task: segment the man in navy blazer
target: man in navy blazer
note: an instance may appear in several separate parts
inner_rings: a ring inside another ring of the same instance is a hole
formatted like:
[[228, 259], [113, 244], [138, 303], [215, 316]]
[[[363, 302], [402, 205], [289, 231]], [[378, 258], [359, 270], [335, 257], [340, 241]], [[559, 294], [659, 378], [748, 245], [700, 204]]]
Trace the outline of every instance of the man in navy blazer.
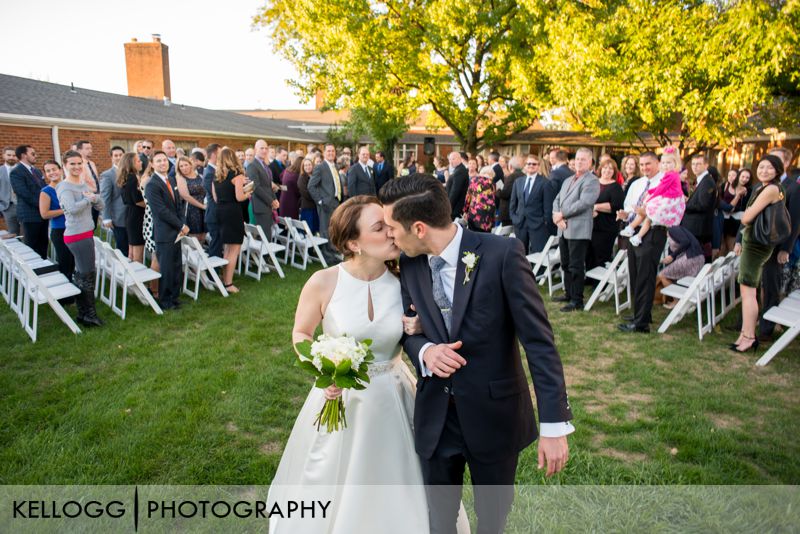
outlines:
[[462, 216], [464, 210], [467, 192], [469, 184], [469, 176], [460, 153], [454, 150], [448, 155], [449, 167], [449, 177], [445, 186], [451, 206], [451, 217], [454, 219]]
[[555, 228], [552, 222], [552, 210], [555, 193], [548, 179], [540, 173], [540, 159], [534, 155], [528, 155], [524, 169], [525, 174], [516, 179], [513, 183], [509, 210], [516, 237], [521, 240], [528, 253], [540, 252], [551, 235], [555, 235]]
[[[415, 305], [424, 333], [404, 336], [403, 345], [419, 375], [414, 413], [415, 447], [420, 458], [428, 499], [431, 532], [455, 532], [465, 468], [468, 464], [475, 492], [478, 532], [502, 532], [513, 500], [513, 485], [520, 452], [540, 436], [539, 463], [547, 462], [547, 476], [562, 470], [569, 454], [566, 435], [574, 431], [561, 362], [547, 315], [520, 241], [467, 230], [451, 222], [451, 206], [442, 183], [431, 175], [417, 174], [394, 180], [382, 188], [380, 196], [389, 233], [404, 253], [400, 259], [401, 287], [404, 309]], [[538, 432], [529, 387], [520, 357], [518, 340], [524, 347], [535, 390], [541, 427]]]
[[375, 181], [376, 191], [380, 191], [382, 186], [389, 181], [395, 178], [395, 170], [390, 160], [386, 160], [385, 152], [381, 151], [377, 151], [375, 154], [375, 164], [374, 168], [375, 172]]
[[206, 193], [206, 208], [204, 216], [204, 221], [210, 237], [211, 241], [207, 251], [209, 256], [223, 257], [223, 245], [221, 237], [221, 230], [217, 219], [216, 208], [216, 203], [213, 198], [212, 187], [216, 171], [216, 165], [219, 148], [219, 144], [213, 143], [208, 145], [206, 149], [207, 163], [203, 176], [203, 183]]
[[40, 193], [45, 184], [42, 173], [34, 166], [36, 159], [36, 153], [33, 147], [29, 145], [21, 145], [14, 149], [18, 162], [11, 171], [9, 175], [11, 186], [17, 198], [17, 217], [24, 235], [24, 242], [39, 254], [44, 260], [47, 256], [48, 242], [48, 222], [41, 217], [39, 210], [39, 199]]
[[568, 167], [569, 157], [566, 151], [559, 149], [552, 149], [549, 154], [549, 161], [551, 165], [551, 170], [548, 178], [550, 181], [556, 196], [560, 191], [563, 183], [566, 179], [574, 174]]
[[157, 256], [161, 271], [161, 278], [159, 284], [159, 301], [163, 309], [173, 309], [180, 306], [179, 296], [181, 288], [182, 270], [182, 259], [180, 242], [176, 242], [177, 238], [188, 234], [189, 229], [184, 220], [183, 202], [175, 185], [168, 176], [169, 162], [165, 153], [157, 150], [151, 159], [155, 172], [145, 188], [145, 197], [150, 206], [153, 219], [153, 234]]

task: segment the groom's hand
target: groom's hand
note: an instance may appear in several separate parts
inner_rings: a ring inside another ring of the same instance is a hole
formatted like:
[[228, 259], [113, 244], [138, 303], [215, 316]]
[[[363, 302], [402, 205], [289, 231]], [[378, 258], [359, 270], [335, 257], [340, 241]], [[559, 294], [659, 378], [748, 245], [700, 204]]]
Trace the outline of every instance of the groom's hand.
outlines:
[[460, 368], [466, 364], [466, 360], [454, 351], [461, 348], [462, 342], [458, 341], [451, 344], [440, 344], [434, 345], [428, 348], [423, 355], [423, 360], [427, 369], [436, 375], [442, 378], [447, 378]]
[[538, 469], [542, 469], [546, 465], [547, 469], [546, 476], [549, 477], [563, 469], [568, 459], [568, 445], [566, 436], [556, 437], [540, 437], [538, 445]]

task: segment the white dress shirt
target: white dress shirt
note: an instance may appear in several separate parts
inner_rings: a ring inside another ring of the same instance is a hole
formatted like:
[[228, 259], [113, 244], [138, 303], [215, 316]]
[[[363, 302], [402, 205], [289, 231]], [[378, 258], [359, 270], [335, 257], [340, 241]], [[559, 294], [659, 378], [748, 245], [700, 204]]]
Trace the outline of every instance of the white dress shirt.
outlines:
[[[445, 266], [442, 267], [440, 274], [445, 292], [451, 303], [453, 303], [456, 273], [459, 259], [460, 246], [463, 236], [463, 228], [459, 225], [454, 223], [457, 229], [456, 234], [439, 256], [445, 261]], [[540, 437], [559, 437], [568, 435], [575, 431], [575, 427], [569, 422], [545, 423], [540, 422]], [[419, 352], [418, 357], [423, 376], [428, 377], [433, 376], [432, 372], [426, 367], [423, 358], [424, 353], [429, 347], [434, 345], [434, 343], [428, 343], [423, 346]], [[429, 264], [433, 255], [428, 254], [427, 257]]]

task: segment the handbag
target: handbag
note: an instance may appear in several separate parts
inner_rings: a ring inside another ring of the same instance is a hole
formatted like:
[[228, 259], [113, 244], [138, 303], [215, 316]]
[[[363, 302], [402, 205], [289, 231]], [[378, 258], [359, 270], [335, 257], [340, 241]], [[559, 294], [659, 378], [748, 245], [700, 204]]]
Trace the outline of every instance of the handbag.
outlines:
[[752, 237], [755, 242], [763, 245], [774, 246], [784, 242], [791, 234], [791, 221], [789, 213], [783, 200], [785, 195], [781, 191], [781, 201], [769, 205], [762, 210], [757, 216], [753, 224], [752, 231]]

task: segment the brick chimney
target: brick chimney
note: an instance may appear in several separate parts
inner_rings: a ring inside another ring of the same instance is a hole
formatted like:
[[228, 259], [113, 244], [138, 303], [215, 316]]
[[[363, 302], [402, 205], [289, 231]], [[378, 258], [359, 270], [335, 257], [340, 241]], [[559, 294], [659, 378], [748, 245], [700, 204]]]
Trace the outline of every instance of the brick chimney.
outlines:
[[153, 99], [167, 102], [171, 97], [168, 46], [162, 43], [160, 34], [152, 34], [152, 42], [141, 43], [135, 38], [124, 44], [125, 52], [128, 89], [129, 96]]

